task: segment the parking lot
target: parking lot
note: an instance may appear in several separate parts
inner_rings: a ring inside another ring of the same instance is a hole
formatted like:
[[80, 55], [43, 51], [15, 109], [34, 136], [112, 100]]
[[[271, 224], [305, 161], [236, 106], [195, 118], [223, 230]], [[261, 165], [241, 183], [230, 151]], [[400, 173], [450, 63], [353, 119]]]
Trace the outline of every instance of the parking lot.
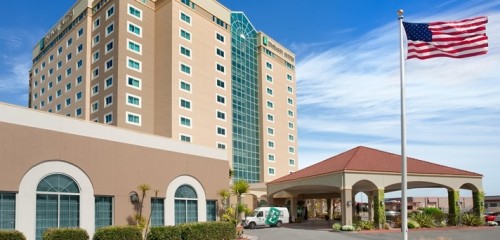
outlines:
[[[317, 222], [312, 222], [297, 224], [286, 224], [280, 228], [271, 228], [267, 227], [252, 229], [245, 229], [245, 235], [255, 236], [260, 240], [277, 240], [275, 239], [286, 240], [290, 239], [299, 240], [337, 239], [346, 240], [398, 240], [402, 239], [402, 235], [399, 229], [389, 230], [378, 230], [355, 232], [333, 232], [328, 222], [321, 221]], [[416, 230], [410, 230], [408, 237], [409, 240], [460, 240], [483, 239], [497, 239], [500, 235], [500, 227], [465, 227], [463, 228], [424, 229]]]

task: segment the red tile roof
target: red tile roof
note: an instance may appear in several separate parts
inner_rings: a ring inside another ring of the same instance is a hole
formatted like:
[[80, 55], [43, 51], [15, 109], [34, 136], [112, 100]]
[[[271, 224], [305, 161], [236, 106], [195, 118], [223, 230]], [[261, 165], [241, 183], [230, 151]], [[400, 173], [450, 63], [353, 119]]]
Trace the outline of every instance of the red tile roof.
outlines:
[[[399, 155], [361, 146], [355, 148], [342, 153], [286, 176], [277, 179], [268, 183], [270, 184], [295, 180], [315, 176], [344, 171], [381, 172], [396, 173], [401, 173], [401, 156]], [[408, 157], [407, 160], [407, 173], [412, 174], [448, 175], [471, 176], [480, 177], [483, 175], [476, 173], [462, 170], [437, 164]]]

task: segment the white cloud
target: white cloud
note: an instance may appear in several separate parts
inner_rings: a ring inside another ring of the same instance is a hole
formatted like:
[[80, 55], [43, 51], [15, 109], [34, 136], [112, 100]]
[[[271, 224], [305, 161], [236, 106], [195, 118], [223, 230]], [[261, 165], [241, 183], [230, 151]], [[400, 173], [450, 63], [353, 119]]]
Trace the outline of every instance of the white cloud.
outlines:
[[[500, 165], [500, 161], [496, 159], [500, 152], [500, 89], [498, 60], [500, 53], [500, 10], [491, 10], [500, 5], [500, 1], [490, 1], [480, 4], [465, 3], [457, 8], [445, 10], [433, 15], [415, 16], [416, 22], [459, 19], [476, 15], [487, 15], [489, 19], [487, 30], [489, 38], [489, 54], [461, 60], [440, 58], [424, 61], [412, 60], [406, 61], [406, 96], [408, 155], [414, 157], [480, 173], [485, 175], [484, 182], [486, 192], [500, 194], [493, 186], [497, 174], [491, 170], [491, 165]], [[300, 143], [300, 167], [304, 167], [360, 145], [364, 145], [396, 153], [400, 153], [400, 133], [399, 36], [397, 21], [373, 30], [355, 41], [315, 52], [308, 48], [311, 53], [298, 61], [297, 65]], [[485, 164], [477, 164], [479, 160]]]

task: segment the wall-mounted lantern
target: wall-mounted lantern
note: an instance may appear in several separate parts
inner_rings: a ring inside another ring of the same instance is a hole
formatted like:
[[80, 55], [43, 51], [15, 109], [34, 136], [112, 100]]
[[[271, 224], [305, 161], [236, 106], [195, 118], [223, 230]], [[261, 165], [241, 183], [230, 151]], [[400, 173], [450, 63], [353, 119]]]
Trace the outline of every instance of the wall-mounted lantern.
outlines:
[[139, 201], [139, 197], [137, 192], [133, 191], [129, 193], [130, 199], [131, 202], [134, 203], [138, 203]]

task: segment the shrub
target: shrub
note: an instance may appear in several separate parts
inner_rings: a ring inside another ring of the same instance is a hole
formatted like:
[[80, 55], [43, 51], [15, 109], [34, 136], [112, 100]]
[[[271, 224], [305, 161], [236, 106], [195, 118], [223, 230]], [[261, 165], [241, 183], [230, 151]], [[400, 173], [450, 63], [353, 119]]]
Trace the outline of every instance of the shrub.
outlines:
[[341, 230], [344, 231], [354, 231], [355, 229], [355, 227], [351, 225], [345, 225], [341, 227]]
[[51, 228], [44, 231], [42, 239], [45, 240], [65, 240], [69, 239], [76, 240], [88, 240], [89, 236], [86, 230], [78, 228]]
[[421, 226], [419, 227], [427, 228], [431, 228], [436, 227], [435, 219], [434, 219], [432, 215], [424, 213], [418, 213], [414, 214], [411, 215], [414, 215], [410, 218], [419, 224]]
[[420, 228], [420, 224], [414, 220], [410, 219], [409, 219], [407, 224], [409, 229], [415, 229]]
[[93, 240], [121, 240], [125, 239], [130, 240], [142, 240], [142, 232], [139, 227], [133, 226], [112, 226], [110, 227], [105, 227], [97, 229], [96, 233], [94, 235]]
[[26, 240], [26, 237], [21, 232], [14, 230], [0, 230], [0, 240]]
[[338, 231], [340, 231], [342, 226], [338, 223], [336, 223], [332, 225], [333, 230]]
[[425, 214], [431, 215], [434, 219], [434, 222], [437, 224], [435, 225], [440, 225], [441, 223], [441, 222], [445, 221], [447, 217], [445, 213], [441, 210], [439, 208], [429, 207], [427, 208], [423, 208], [422, 211]]
[[225, 240], [234, 239], [236, 235], [236, 229], [234, 225], [230, 223], [226, 222], [202, 222], [200, 223], [191, 223], [179, 225], [181, 231], [181, 235], [182, 239], [197, 240], [204, 240], [208, 239], [221, 240]]
[[494, 221], [489, 221], [485, 224], [488, 226], [498, 226], [498, 223]]
[[358, 221], [354, 223], [355, 226], [361, 230], [371, 230], [375, 228], [374, 225], [374, 221]]
[[469, 226], [480, 226], [484, 225], [484, 220], [482, 217], [478, 216], [473, 213], [462, 213], [459, 218], [461, 221], [462, 225]]
[[162, 226], [160, 227], [152, 227], [149, 232], [147, 238], [149, 240], [181, 240], [181, 230], [179, 227], [173, 226]]

